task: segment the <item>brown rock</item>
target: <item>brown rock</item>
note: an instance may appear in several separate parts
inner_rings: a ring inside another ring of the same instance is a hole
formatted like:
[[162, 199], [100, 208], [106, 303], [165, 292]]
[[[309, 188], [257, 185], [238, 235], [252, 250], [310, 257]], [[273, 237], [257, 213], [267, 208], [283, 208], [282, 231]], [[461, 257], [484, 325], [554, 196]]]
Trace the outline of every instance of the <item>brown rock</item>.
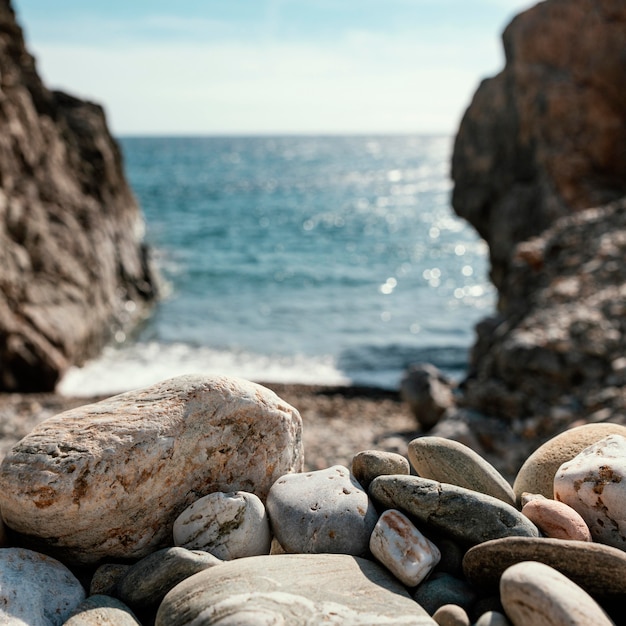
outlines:
[[67, 412], [43, 422], [11, 450], [0, 466], [0, 509], [7, 525], [35, 544], [61, 553], [65, 560], [91, 564], [105, 558], [137, 559], [172, 543], [172, 525], [177, 516], [196, 499], [214, 491], [249, 491], [264, 499], [275, 480], [284, 474], [302, 469], [301, 419], [298, 412], [264, 387], [242, 380], [219, 377], [184, 376]]
[[508, 537], [485, 542], [470, 549], [465, 555], [463, 562], [463, 569], [466, 577], [471, 584], [483, 590], [495, 590], [504, 571], [512, 565], [525, 561], [536, 561], [546, 564], [562, 573], [594, 597], [619, 599], [626, 593], [626, 553], [610, 546], [582, 541], [524, 537]]
[[402, 399], [408, 404], [414, 416], [423, 428], [429, 429], [436, 425], [447, 410], [454, 406], [453, 387], [452, 381], [447, 378], [439, 369], [430, 364], [417, 364], [408, 369], [400, 382], [400, 391]]
[[0, 0], [0, 390], [51, 390], [69, 365], [78, 364], [95, 355], [117, 330], [121, 330], [145, 314], [146, 307], [156, 295], [154, 274], [149, 265], [147, 251], [142, 242], [143, 223], [139, 208], [125, 179], [119, 148], [109, 133], [102, 107], [46, 88], [38, 76], [33, 58], [27, 52], [9, 0]]

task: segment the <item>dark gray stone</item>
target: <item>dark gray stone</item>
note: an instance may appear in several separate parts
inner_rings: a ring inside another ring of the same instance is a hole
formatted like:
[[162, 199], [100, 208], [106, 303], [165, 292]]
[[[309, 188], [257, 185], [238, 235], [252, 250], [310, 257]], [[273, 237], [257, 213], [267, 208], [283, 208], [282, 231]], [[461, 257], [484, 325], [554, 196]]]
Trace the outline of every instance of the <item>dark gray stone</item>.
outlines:
[[469, 612], [477, 597], [475, 592], [467, 582], [449, 574], [445, 573], [435, 573], [418, 587], [413, 595], [414, 600], [429, 614], [432, 615], [441, 607], [448, 604], [454, 604], [462, 607], [465, 611]]

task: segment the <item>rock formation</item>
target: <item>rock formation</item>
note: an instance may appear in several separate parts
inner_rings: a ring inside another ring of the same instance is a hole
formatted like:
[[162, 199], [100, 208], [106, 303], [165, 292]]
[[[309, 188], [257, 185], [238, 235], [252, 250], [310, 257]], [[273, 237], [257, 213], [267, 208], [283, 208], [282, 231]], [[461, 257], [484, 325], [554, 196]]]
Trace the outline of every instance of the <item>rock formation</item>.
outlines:
[[626, 422], [626, 202], [626, 158], [626, 6], [622, 0], [547, 0], [515, 18], [503, 34], [507, 65], [499, 75], [482, 83], [465, 115], [456, 140], [453, 161], [455, 212], [469, 220], [490, 245], [492, 278], [499, 292], [498, 315], [481, 323], [472, 356], [472, 371], [464, 385], [464, 404], [489, 415], [510, 420], [537, 418], [565, 425], [579, 418]]
[[39, 79], [33, 57], [28, 53], [9, 0], [0, 0], [0, 390], [51, 390], [67, 368], [97, 354], [113, 333], [139, 317], [156, 294], [154, 273], [150, 270], [146, 248], [142, 243], [143, 225], [141, 213], [124, 176], [120, 151], [108, 131], [103, 110], [98, 106], [46, 88]]

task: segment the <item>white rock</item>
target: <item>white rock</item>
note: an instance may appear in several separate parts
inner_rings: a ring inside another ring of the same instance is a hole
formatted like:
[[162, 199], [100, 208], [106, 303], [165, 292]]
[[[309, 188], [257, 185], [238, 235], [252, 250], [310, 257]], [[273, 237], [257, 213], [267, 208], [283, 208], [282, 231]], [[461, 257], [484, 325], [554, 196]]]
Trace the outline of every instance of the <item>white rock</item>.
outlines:
[[175, 521], [173, 527], [174, 545], [190, 549], [204, 550], [223, 560], [230, 560], [250, 556], [269, 554], [271, 546], [271, 535], [268, 517], [262, 501], [255, 494], [240, 491], [228, 493], [218, 492], [207, 495], [190, 505]]
[[577, 456], [561, 465], [554, 478], [554, 498], [568, 505], [580, 514], [588, 526], [594, 540], [626, 551], [626, 438], [620, 435], [610, 435], [583, 450]]
[[0, 553], [0, 624], [11, 626], [54, 626], [63, 624], [74, 610], [85, 598], [85, 590], [68, 568], [58, 561], [48, 556], [22, 548], [1, 548]]
[[105, 559], [138, 559], [171, 544], [173, 522], [183, 509], [202, 496], [217, 491], [251, 491], [264, 500], [271, 485], [283, 474], [301, 470], [303, 461], [301, 435], [302, 423], [299, 413], [270, 390], [247, 381], [224, 377], [183, 376], [140, 390], [119, 395], [102, 402], [75, 409], [44, 421], [12, 448], [0, 467], [0, 506], [6, 524], [17, 532], [34, 536], [61, 553], [65, 562], [92, 563]]
[[395, 509], [388, 509], [381, 515], [372, 533], [369, 544], [372, 554], [396, 576], [401, 582], [410, 587], [416, 586], [426, 578], [438, 563], [441, 557], [439, 549], [420, 532], [405, 515]]
[[505, 570], [500, 581], [500, 591], [501, 601], [507, 615], [514, 626], [612, 626], [615, 626], [593, 598], [577, 585], [558, 571], [540, 562], [526, 561], [513, 565]]

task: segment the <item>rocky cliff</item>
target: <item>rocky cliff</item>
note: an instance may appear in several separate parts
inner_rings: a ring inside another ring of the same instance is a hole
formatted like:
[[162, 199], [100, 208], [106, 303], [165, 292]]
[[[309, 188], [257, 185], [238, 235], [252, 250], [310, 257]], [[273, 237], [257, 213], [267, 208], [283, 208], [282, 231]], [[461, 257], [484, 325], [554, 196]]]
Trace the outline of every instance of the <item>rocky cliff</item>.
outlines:
[[478, 339], [472, 354], [472, 373], [464, 384], [464, 404], [483, 413], [510, 420], [549, 419], [564, 424], [579, 419], [626, 421], [626, 199], [626, 153], [626, 4], [621, 0], [547, 0], [515, 18], [503, 34], [507, 65], [500, 74], [482, 83], [465, 115], [456, 140], [453, 160], [454, 206], [457, 213], [470, 221], [490, 246], [493, 280], [499, 292], [498, 314], [478, 326]]
[[134, 321], [155, 297], [155, 281], [142, 240], [143, 226], [141, 214], [124, 176], [120, 151], [108, 131], [101, 107], [46, 88], [40, 80], [33, 57], [28, 53], [9, 0], [0, 0], [0, 390], [51, 390], [67, 368], [96, 354], [116, 330]]

